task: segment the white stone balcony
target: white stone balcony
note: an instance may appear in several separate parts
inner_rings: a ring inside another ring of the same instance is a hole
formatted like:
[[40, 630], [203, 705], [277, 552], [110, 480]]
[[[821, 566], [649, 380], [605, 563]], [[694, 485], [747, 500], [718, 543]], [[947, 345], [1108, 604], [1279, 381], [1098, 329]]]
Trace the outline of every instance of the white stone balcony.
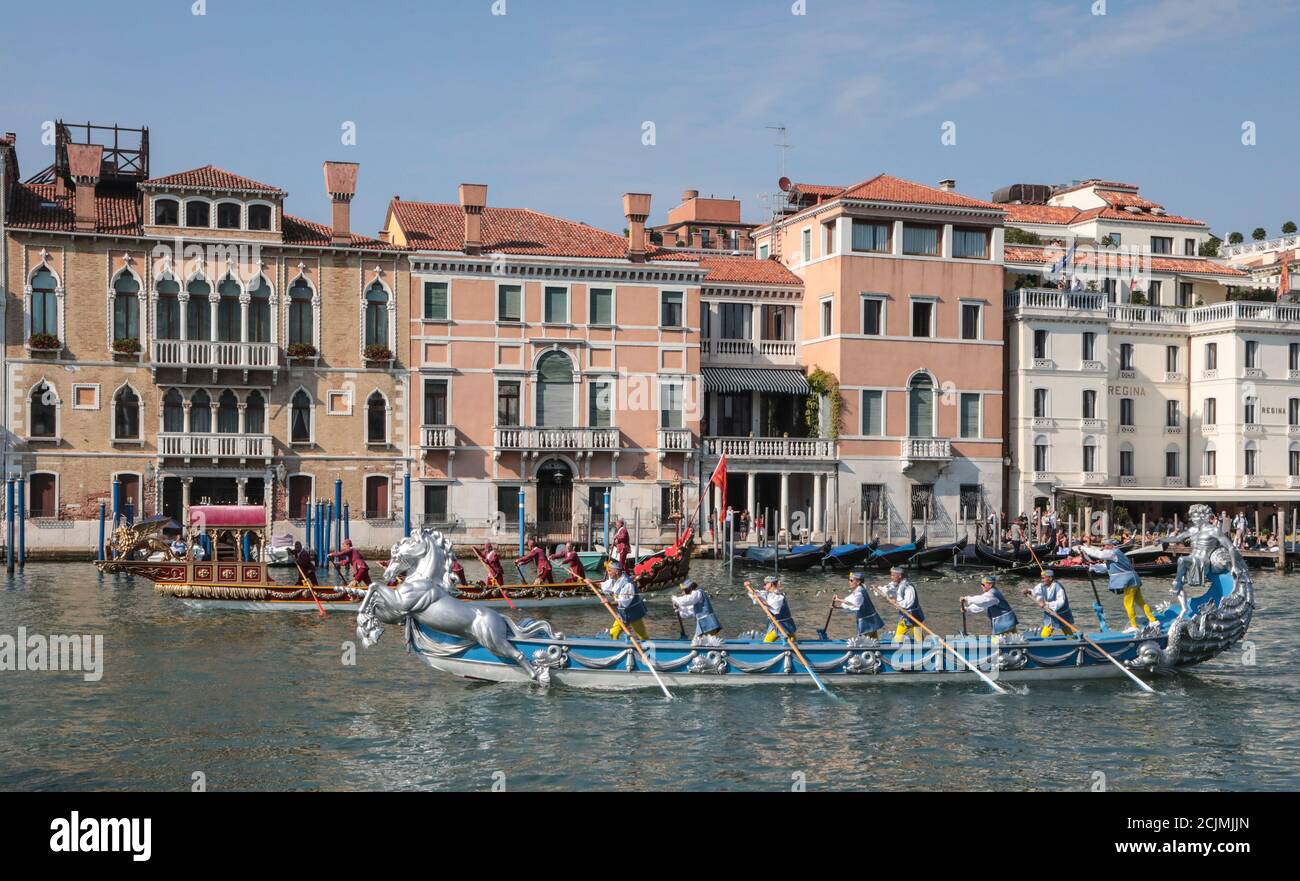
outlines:
[[1055, 475], [1053, 472], [1041, 471], [1034, 471], [1032, 477], [1032, 482], [1036, 484], [1055, 484]]
[[837, 442], [829, 438], [720, 437], [709, 437], [704, 439], [705, 455], [716, 459], [724, 455], [730, 460], [755, 460], [778, 461], [802, 460], [833, 461], [837, 459]]
[[268, 434], [209, 433], [158, 433], [158, 452], [160, 457], [215, 460], [226, 459], [237, 459], [243, 462], [250, 460], [270, 460], [274, 454], [273, 438]]
[[536, 451], [555, 450], [571, 451], [618, 450], [620, 446], [619, 430], [614, 428], [563, 427], [495, 427], [494, 432], [494, 447], [499, 450], [515, 450]]
[[1164, 381], [1167, 383], [1185, 383], [1187, 379], [1186, 373], [1166, 371]]
[[1183, 427], [1180, 425], [1166, 425], [1164, 431], [1165, 435], [1183, 435]]
[[1052, 418], [1046, 417], [1033, 417], [1031, 421], [1031, 428], [1034, 430], [1051, 430], [1055, 428], [1055, 422]]
[[1095, 418], [1082, 418], [1080, 424], [1081, 430], [1088, 431], [1105, 431], [1106, 420]]
[[1249, 322], [1261, 324], [1300, 324], [1300, 305], [1270, 302], [1234, 301], [1190, 308], [1110, 303], [1106, 295], [1099, 292], [1077, 292], [1052, 289], [1025, 288], [1006, 292], [1004, 299], [1005, 309], [1023, 317], [1031, 317], [1036, 314], [1060, 317], [1062, 313], [1077, 313], [1079, 317], [1103, 319], [1111, 322], [1145, 326], [1158, 325], [1179, 328], [1226, 322]]
[[1199, 486], [1203, 488], [1216, 488], [1218, 483], [1217, 475], [1201, 475], [1198, 480]]
[[937, 463], [941, 464], [949, 462], [953, 457], [951, 440], [947, 438], [927, 437], [911, 437], [902, 439], [901, 444], [900, 456], [904, 463], [904, 469], [919, 463]]
[[455, 427], [444, 425], [422, 425], [420, 429], [421, 440], [420, 445], [422, 449], [450, 449], [457, 446], [457, 439]]
[[1164, 486], [1168, 488], [1178, 488], [1185, 487], [1186, 481], [1184, 477], [1178, 476], [1166, 476], [1164, 479]]
[[1247, 475], [1240, 478], [1240, 484], [1242, 488], [1264, 488], [1267, 484], [1266, 479], [1260, 475]]
[[1245, 423], [1242, 426], [1242, 430], [1243, 434], [1256, 436], [1265, 434], [1265, 428], [1264, 424], [1255, 422]]
[[1207, 436], [1216, 435], [1218, 427], [1217, 424], [1202, 424], [1200, 428], [1200, 432], [1202, 436]]
[[688, 429], [661, 429], [657, 433], [657, 446], [660, 452], [693, 452], [693, 439], [692, 432]]
[[1300, 488], [1300, 475], [1289, 475], [1287, 479], [1287, 484], [1288, 488]]
[[1119, 485], [1122, 487], [1137, 487], [1139, 484], [1137, 477], [1132, 475], [1121, 475], [1119, 479]]
[[1004, 300], [1005, 311], [1029, 312], [1042, 310], [1052, 312], [1070, 311], [1081, 312], [1099, 312], [1104, 310], [1106, 305], [1106, 295], [1099, 292], [1079, 292], [1042, 288], [1024, 288], [1006, 292]]
[[1108, 484], [1109, 480], [1109, 475], [1105, 472], [1083, 472], [1081, 476], [1081, 481], [1084, 486], [1103, 486]]
[[279, 363], [279, 348], [276, 344], [267, 342], [238, 342], [183, 340], [154, 340], [152, 346], [152, 361], [155, 366], [167, 367], [258, 370], [275, 369]]
[[1105, 372], [1107, 368], [1105, 362], [1097, 360], [1086, 360], [1081, 363], [1081, 369], [1088, 372]]
[[701, 341], [701, 357], [704, 362], [717, 365], [752, 366], [797, 366], [798, 344], [792, 340], [763, 340], [707, 338]]

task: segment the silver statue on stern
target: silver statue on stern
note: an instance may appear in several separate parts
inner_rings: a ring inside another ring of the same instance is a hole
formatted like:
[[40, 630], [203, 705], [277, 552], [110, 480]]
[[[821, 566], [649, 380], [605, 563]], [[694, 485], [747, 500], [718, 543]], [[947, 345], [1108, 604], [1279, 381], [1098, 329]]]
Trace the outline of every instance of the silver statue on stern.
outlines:
[[374, 645], [382, 636], [384, 625], [406, 623], [409, 640], [417, 640], [421, 635], [411, 632], [415, 622], [435, 631], [481, 645], [502, 659], [516, 663], [535, 681], [543, 685], [549, 684], [549, 668], [545, 663], [533, 664], [509, 640], [544, 633], [549, 637], [556, 638], [547, 622], [529, 622], [519, 625], [483, 604], [462, 602], [452, 594], [454, 582], [448, 563], [452, 550], [452, 542], [434, 530], [419, 529], [392, 546], [389, 564], [383, 573], [386, 582], [404, 578], [395, 588], [375, 581], [364, 591], [355, 588], [354, 595], [365, 597], [357, 613], [357, 634], [366, 648]]

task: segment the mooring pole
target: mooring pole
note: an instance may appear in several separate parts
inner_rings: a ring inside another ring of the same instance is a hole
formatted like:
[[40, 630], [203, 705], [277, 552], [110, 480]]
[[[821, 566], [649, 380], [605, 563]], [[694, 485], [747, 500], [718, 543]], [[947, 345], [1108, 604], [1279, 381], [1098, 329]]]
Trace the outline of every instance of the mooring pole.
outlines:
[[603, 545], [606, 550], [606, 555], [610, 553], [609, 535], [611, 504], [611, 495], [610, 491], [607, 487], [604, 492], [604, 514], [603, 537]]
[[313, 512], [314, 502], [308, 498], [305, 507], [305, 517], [303, 543], [308, 546], [312, 545], [314, 540], [313, 525]]
[[518, 493], [518, 546], [519, 550], [518, 554], [521, 558], [524, 554], [525, 534], [525, 494], [524, 487], [520, 486]]
[[6, 564], [8, 573], [13, 574], [15, 570], [16, 558], [14, 542], [15, 538], [15, 482], [13, 476], [8, 476], [6, 482]]
[[18, 565], [21, 570], [25, 565], [26, 554], [25, 537], [26, 505], [25, 496], [25, 480], [21, 479], [17, 482], [18, 545]]
[[343, 514], [342, 489], [342, 483], [341, 479], [335, 479], [334, 505], [334, 509], [336, 516], [334, 550], [341, 550], [341, 545], [343, 534]]
[[411, 478], [410, 471], [408, 470], [404, 473], [403, 490], [404, 497], [403, 501], [404, 517], [403, 522], [404, 536], [409, 536], [411, 533]]
[[350, 539], [350, 503], [344, 501], [343, 508], [343, 537], [346, 539]]
[[105, 560], [105, 540], [106, 536], [105, 532], [106, 522], [106, 504], [101, 501], [99, 508], [99, 536], [96, 559], [100, 561]]

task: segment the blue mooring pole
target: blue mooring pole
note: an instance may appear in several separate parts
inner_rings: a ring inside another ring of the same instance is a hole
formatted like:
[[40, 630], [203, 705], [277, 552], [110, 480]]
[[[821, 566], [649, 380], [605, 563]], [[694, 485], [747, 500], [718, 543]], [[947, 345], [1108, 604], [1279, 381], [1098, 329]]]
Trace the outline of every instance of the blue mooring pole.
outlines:
[[103, 561], [105, 558], [105, 552], [106, 504], [101, 500], [99, 514], [99, 537], [96, 560]]
[[343, 508], [343, 537], [346, 539], [350, 539], [350, 503], [344, 501]]
[[[110, 532], [117, 529], [120, 523], [121, 517], [121, 483], [119, 478], [115, 477], [112, 482], [111, 496], [112, 502], [112, 523]], [[114, 552], [109, 548], [104, 555], [111, 558]]]
[[305, 510], [305, 518], [303, 542], [305, 546], [309, 546], [313, 544], [312, 521], [312, 513], [313, 503], [310, 499], [306, 501]]
[[26, 504], [25, 499], [25, 480], [21, 479], [17, 481], [18, 544], [18, 567], [22, 569], [25, 565], [26, 552], [25, 539]]
[[343, 516], [342, 483], [341, 479], [335, 479], [334, 506], [334, 512], [335, 516], [334, 529], [334, 540], [333, 545], [335, 550], [341, 550], [341, 546], [343, 534]]
[[8, 574], [13, 574], [15, 570], [16, 558], [14, 542], [15, 538], [15, 479], [11, 476], [6, 479], [6, 561]]
[[518, 492], [518, 538], [519, 556], [523, 556], [525, 549], [525, 492], [523, 487], [521, 486]]
[[411, 477], [409, 471], [404, 474], [404, 482], [403, 487], [404, 497], [403, 502], [404, 514], [403, 525], [405, 537], [411, 535]]
[[325, 562], [325, 553], [326, 551], [324, 538], [325, 532], [325, 503], [322, 501], [317, 501], [317, 512], [316, 527], [317, 531], [316, 552], [316, 558], [318, 567], [323, 567]]
[[603, 542], [607, 555], [609, 552], [609, 544], [610, 538], [609, 534], [611, 501], [611, 494], [609, 489], [604, 490], [604, 517]]

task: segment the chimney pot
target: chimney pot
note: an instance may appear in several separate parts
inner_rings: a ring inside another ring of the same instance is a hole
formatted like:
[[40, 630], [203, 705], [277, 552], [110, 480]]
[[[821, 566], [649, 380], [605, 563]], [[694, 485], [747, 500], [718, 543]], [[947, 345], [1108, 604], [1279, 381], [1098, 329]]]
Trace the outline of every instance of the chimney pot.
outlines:
[[645, 223], [651, 210], [651, 195], [642, 193], [626, 193], [623, 197], [624, 216], [628, 224], [628, 258], [635, 262], [641, 262], [645, 260], [647, 249]]
[[95, 189], [101, 174], [103, 149], [102, 145], [80, 144], [69, 144], [67, 148], [69, 167], [69, 174], [75, 187], [74, 216], [75, 228], [79, 230], [93, 230], [96, 226], [96, 212]]
[[955, 179], [950, 178], [939, 181], [939, 188], [944, 191], [955, 191], [956, 183]]
[[459, 187], [459, 200], [464, 213], [464, 226], [463, 249], [467, 254], [480, 254], [482, 249], [482, 215], [486, 207], [487, 185], [463, 183]]
[[328, 161], [322, 163], [326, 190], [332, 201], [332, 225], [331, 244], [347, 244], [351, 243], [350, 222], [350, 204], [355, 194], [359, 165], [356, 163]]
[[694, 189], [687, 189], [683, 191], [682, 200], [684, 203], [699, 197], [699, 191]]

